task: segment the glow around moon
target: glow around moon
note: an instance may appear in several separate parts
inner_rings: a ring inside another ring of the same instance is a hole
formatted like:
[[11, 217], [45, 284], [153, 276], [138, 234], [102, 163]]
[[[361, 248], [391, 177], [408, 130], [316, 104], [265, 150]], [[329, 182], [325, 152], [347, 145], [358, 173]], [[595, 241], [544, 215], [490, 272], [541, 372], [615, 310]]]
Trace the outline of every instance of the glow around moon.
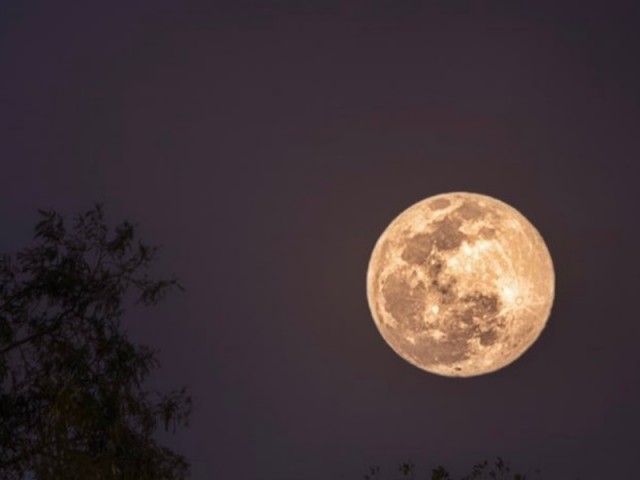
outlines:
[[405, 360], [426, 371], [447, 376], [466, 377], [484, 374], [500, 369], [520, 357], [538, 338], [548, 319], [554, 296], [554, 272], [551, 257], [541, 236], [532, 224], [514, 208], [492, 197], [472, 193], [459, 192], [437, 195], [416, 203], [396, 217], [377, 241], [370, 260], [367, 275], [367, 297], [374, 320], [385, 341]]

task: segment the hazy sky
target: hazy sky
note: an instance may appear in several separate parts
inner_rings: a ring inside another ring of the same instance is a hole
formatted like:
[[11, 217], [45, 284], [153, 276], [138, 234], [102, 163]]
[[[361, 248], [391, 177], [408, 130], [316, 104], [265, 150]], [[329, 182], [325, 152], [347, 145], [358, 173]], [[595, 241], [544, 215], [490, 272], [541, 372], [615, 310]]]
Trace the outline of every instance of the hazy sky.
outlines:
[[[195, 399], [192, 426], [169, 441], [192, 461], [193, 479], [356, 480], [375, 462], [389, 468], [410, 457], [425, 470], [440, 462], [461, 473], [476, 460], [500, 455], [529, 470], [541, 466], [544, 479], [603, 479], [636, 474], [640, 438], [640, 354], [638, 221], [640, 157], [640, 9], [637, 2], [512, 2], [432, 2], [426, 1], [280, 2], [131, 0], [116, 2], [2, 0], [0, 10], [0, 248], [12, 251], [29, 241], [37, 208], [54, 208], [71, 215], [104, 200], [110, 218], [138, 220], [143, 239], [163, 246], [160, 269], [177, 274], [188, 289], [151, 312], [127, 316], [126, 323], [134, 336], [161, 349], [162, 369], [154, 381], [165, 386], [188, 385]], [[556, 299], [549, 324], [536, 344], [517, 362], [495, 374], [469, 379], [449, 379], [428, 374], [404, 362], [383, 342], [369, 314], [365, 290], [366, 265], [377, 237], [398, 212], [424, 197], [460, 189], [496, 196], [519, 210], [542, 232], [556, 265]]]

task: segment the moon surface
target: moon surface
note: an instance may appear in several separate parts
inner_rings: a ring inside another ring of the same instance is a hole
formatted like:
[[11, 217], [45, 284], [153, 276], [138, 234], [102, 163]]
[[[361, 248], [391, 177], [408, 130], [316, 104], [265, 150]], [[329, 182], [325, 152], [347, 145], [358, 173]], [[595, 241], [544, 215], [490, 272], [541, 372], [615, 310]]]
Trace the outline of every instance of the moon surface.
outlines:
[[514, 208], [492, 197], [468, 192], [453, 192], [430, 197], [411, 206], [394, 219], [378, 239], [371, 256], [367, 274], [367, 297], [374, 321], [382, 336], [395, 352], [410, 363], [428, 372], [451, 377], [467, 377], [490, 373], [506, 366], [521, 356], [538, 338], [548, 319], [553, 301], [555, 278], [551, 257], [542, 237], [533, 225]]

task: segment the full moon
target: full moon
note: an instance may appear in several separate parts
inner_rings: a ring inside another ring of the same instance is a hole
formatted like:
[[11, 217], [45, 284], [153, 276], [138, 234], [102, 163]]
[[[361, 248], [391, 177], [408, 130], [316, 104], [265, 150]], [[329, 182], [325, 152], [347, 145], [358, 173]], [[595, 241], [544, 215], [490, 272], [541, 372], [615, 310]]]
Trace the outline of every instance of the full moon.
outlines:
[[442, 194], [427, 198], [411, 206], [394, 219], [378, 239], [371, 256], [367, 274], [367, 297], [374, 321], [383, 338], [396, 353], [415, 366], [428, 372], [451, 377], [469, 377], [489, 373], [505, 367], [521, 356], [538, 338], [547, 322], [553, 301], [555, 277], [551, 257], [543, 239], [535, 227], [516, 209], [492, 197], [473, 193], [457, 192]]

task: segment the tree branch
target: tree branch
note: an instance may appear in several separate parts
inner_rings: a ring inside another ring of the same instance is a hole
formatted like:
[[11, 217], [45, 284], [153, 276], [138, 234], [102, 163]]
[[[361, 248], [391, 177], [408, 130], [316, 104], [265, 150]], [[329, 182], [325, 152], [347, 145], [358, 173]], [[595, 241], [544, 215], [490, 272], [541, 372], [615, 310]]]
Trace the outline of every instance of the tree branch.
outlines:
[[64, 318], [75, 309], [71, 307], [66, 310], [60, 314], [53, 324], [46, 328], [42, 330], [36, 332], [5, 347], [0, 351], [0, 355], [4, 355], [9, 352], [25, 344], [33, 341], [39, 338], [52, 333], [61, 327], [63, 322]]

